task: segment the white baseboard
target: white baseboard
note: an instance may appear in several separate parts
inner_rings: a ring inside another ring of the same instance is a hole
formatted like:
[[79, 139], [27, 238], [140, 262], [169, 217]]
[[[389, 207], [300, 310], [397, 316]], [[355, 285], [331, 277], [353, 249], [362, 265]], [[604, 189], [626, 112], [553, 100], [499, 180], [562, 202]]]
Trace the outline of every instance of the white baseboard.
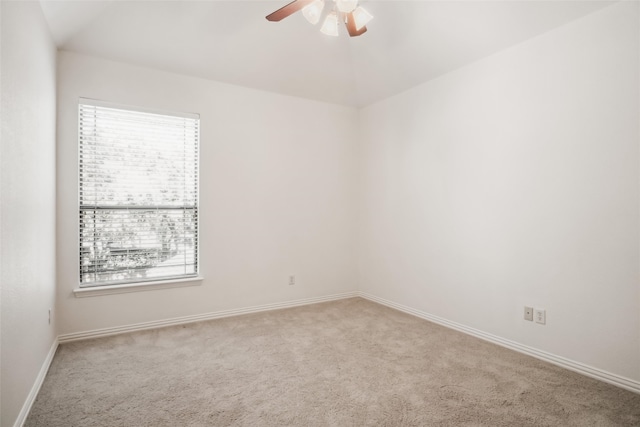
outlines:
[[627, 378], [559, 356], [540, 350], [494, 335], [467, 326], [400, 304], [360, 291], [357, 295], [366, 299], [426, 320], [447, 327], [501, 346], [536, 358], [587, 376], [622, 388], [636, 393], [640, 393], [640, 382]]
[[53, 343], [43, 363], [34, 383], [20, 412], [14, 424], [14, 427], [22, 427], [35, 401], [46, 376], [54, 356], [59, 344], [57, 337]]
[[154, 321], [121, 326], [87, 331], [65, 334], [59, 336], [57, 341], [61, 344], [74, 341], [107, 336], [130, 332], [184, 324], [189, 323], [260, 312], [278, 309], [288, 308], [355, 297], [359, 296], [357, 291], [353, 291], [326, 296], [310, 298], [236, 309], [226, 310], [221, 311]]

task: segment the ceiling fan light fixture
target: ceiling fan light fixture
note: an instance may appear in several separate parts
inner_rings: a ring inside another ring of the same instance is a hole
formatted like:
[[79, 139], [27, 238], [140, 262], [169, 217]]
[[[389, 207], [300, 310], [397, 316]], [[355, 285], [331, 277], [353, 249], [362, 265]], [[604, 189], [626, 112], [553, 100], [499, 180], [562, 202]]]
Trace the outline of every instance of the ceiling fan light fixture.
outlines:
[[[320, 30], [323, 34], [336, 37], [340, 34], [338, 27], [341, 21], [346, 26], [347, 34], [351, 37], [357, 37], [367, 32], [366, 24], [374, 17], [363, 8], [358, 6], [359, 0], [294, 0], [266, 16], [266, 19], [271, 22], [277, 22], [297, 12], [301, 12], [307, 21], [314, 25], [323, 20]], [[328, 1], [332, 3], [330, 9], [326, 4]]]
[[339, 11], [345, 13], [349, 13], [355, 10], [358, 5], [358, 0], [334, 0]]
[[374, 18], [370, 13], [360, 6], [358, 6], [352, 13], [354, 19], [355, 25], [357, 30], [359, 30], [365, 26], [369, 22]]
[[331, 36], [338, 36], [338, 18], [336, 12], [332, 10], [327, 16], [324, 21], [320, 30], [323, 34]]
[[324, 8], [324, 0], [316, 0], [311, 3], [303, 8], [302, 11], [303, 16], [307, 19], [307, 21], [313, 25], [315, 25], [319, 22], [322, 12]]

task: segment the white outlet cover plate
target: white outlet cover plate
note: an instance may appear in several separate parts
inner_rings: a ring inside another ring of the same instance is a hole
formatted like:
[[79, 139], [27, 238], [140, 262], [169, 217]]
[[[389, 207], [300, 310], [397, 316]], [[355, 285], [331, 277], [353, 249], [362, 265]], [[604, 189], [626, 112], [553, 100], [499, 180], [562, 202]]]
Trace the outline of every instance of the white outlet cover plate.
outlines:
[[524, 319], [528, 321], [533, 321], [533, 308], [531, 307], [526, 307], [525, 305], [524, 310]]
[[546, 310], [542, 309], [535, 309], [534, 312], [534, 319], [536, 323], [542, 324], [546, 324]]

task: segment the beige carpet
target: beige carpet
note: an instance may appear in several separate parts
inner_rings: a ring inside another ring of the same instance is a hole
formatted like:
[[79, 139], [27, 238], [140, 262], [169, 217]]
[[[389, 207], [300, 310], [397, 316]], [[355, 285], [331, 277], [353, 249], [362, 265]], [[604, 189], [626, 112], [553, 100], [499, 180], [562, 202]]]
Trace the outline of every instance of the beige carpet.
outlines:
[[640, 396], [359, 298], [77, 342], [60, 346], [41, 390], [25, 426], [287, 426], [640, 426]]

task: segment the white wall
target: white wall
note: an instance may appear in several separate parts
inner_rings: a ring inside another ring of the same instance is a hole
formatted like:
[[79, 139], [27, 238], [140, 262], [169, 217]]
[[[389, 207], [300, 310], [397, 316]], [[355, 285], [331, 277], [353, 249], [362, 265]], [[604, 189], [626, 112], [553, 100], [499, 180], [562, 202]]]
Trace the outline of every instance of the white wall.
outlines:
[[[362, 154], [362, 183], [359, 270], [360, 290], [388, 300], [632, 379], [640, 380], [639, 186], [639, 59], [638, 2], [623, 2], [607, 8], [362, 110], [360, 115]], [[547, 326], [522, 320], [525, 304], [547, 309]]]
[[0, 228], [1, 286], [1, 426], [11, 426], [15, 422], [55, 339], [55, 325], [48, 324], [48, 309], [55, 307], [55, 131], [56, 52], [38, 2], [1, 2], [1, 140], [0, 213], [2, 220]]
[[[356, 290], [355, 229], [356, 137], [357, 113], [354, 109], [284, 96], [99, 59], [61, 51], [58, 57], [58, 298], [59, 325], [61, 334], [327, 295]], [[201, 272], [205, 278], [201, 286], [75, 299], [71, 291], [78, 286], [77, 104], [79, 96], [169, 111], [198, 112], [201, 118], [200, 258]], [[296, 286], [288, 286], [289, 274], [296, 274]]]

